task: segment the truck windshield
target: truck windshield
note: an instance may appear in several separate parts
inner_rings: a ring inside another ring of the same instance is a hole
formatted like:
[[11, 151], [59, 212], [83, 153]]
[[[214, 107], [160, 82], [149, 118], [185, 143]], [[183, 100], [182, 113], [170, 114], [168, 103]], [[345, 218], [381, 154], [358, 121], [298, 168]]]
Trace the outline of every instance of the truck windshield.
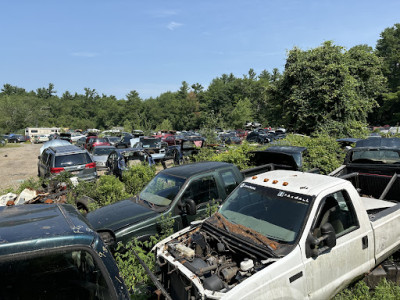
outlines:
[[351, 158], [351, 162], [356, 163], [366, 163], [370, 162], [377, 163], [382, 163], [389, 164], [400, 163], [400, 158], [399, 151], [388, 149], [368, 149], [366, 150], [360, 150], [358, 151], [354, 150], [354, 151]]
[[253, 185], [249, 183], [242, 183], [227, 199], [219, 211], [228, 221], [235, 224], [239, 224], [254, 230], [267, 237], [280, 242], [293, 243], [297, 238], [305, 221], [312, 200], [311, 196], [304, 195], [260, 186]]
[[149, 183], [140, 194], [141, 199], [156, 205], [161, 206], [168, 206], [176, 196], [185, 182], [185, 179], [165, 174], [160, 173], [149, 182]]

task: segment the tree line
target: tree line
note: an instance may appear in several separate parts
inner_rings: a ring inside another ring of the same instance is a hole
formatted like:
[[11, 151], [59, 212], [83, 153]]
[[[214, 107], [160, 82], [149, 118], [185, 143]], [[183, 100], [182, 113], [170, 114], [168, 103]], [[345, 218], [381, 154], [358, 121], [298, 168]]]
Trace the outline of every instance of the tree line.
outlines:
[[82, 94], [66, 92], [58, 96], [53, 84], [31, 91], [5, 83], [0, 93], [0, 130], [4, 133], [14, 132], [26, 127], [45, 127], [52, 126], [85, 129], [90, 128], [106, 129], [115, 126], [122, 126], [126, 129], [172, 129], [179, 130], [200, 128], [212, 125], [227, 128], [241, 128], [246, 121], [257, 121], [270, 126], [283, 126], [292, 131], [304, 134], [322, 131], [337, 136], [357, 136], [368, 124], [377, 125], [397, 125], [400, 121], [400, 23], [383, 30], [375, 48], [367, 45], [358, 45], [348, 49], [328, 41], [313, 49], [303, 50], [295, 47], [288, 52], [285, 66], [282, 74], [277, 68], [270, 71], [265, 70], [257, 75], [252, 68], [240, 78], [230, 74], [225, 74], [213, 79], [207, 89], [198, 83], [190, 84], [184, 81], [179, 90], [166, 92], [155, 98], [142, 99], [136, 91], [129, 92], [123, 100], [111, 95], [99, 94], [95, 89], [85, 88]]

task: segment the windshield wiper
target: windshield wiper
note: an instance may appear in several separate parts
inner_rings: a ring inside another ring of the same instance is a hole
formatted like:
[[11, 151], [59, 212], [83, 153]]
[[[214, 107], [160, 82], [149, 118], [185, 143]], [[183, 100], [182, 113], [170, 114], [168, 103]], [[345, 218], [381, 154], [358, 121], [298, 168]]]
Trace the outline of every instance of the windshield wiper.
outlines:
[[274, 252], [274, 250], [270, 245], [265, 242], [256, 234], [249, 230], [244, 230], [246, 233], [251, 235], [264, 245], [268, 247], [267, 248], [273, 252]]
[[220, 222], [228, 233], [230, 233], [230, 231], [226, 224], [222, 221], [221, 217], [217, 214], [215, 214], [215, 215]]

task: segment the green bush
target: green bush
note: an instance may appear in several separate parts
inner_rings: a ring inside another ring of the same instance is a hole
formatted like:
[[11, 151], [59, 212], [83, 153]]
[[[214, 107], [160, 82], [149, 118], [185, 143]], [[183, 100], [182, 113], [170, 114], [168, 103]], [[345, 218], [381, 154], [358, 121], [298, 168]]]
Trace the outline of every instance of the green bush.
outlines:
[[364, 281], [360, 281], [351, 287], [344, 290], [335, 296], [333, 300], [352, 300], [356, 299], [359, 300], [367, 300], [400, 299], [400, 287], [394, 283], [385, 279], [384, 278], [374, 290], [370, 289], [365, 283]]
[[110, 175], [104, 175], [99, 178], [96, 183], [97, 199], [96, 199], [100, 206], [107, 205], [132, 196], [132, 195], [126, 192], [125, 186], [119, 179], [114, 176]]
[[245, 141], [241, 145], [237, 146], [233, 146], [228, 148], [224, 151], [220, 152], [215, 152], [215, 150], [208, 148], [202, 148], [197, 155], [194, 156], [194, 160], [197, 162], [202, 161], [217, 161], [231, 163], [235, 165], [240, 169], [245, 169], [249, 167], [249, 162], [250, 158], [249, 153], [257, 148], [251, 145]]
[[90, 210], [93, 210], [103, 206], [108, 205], [128, 197], [133, 196], [126, 192], [124, 184], [120, 180], [114, 176], [110, 175], [103, 175], [95, 182], [91, 181], [87, 182], [83, 181], [79, 183], [76, 187], [70, 186], [71, 189], [68, 196], [68, 201], [70, 204], [74, 204], [76, 199], [86, 196], [91, 198], [96, 201], [89, 206]]
[[157, 243], [173, 233], [174, 220], [169, 213], [167, 217], [162, 216], [159, 221], [160, 229], [160, 235], [151, 236], [149, 240], [142, 242], [135, 239], [124, 244], [120, 243], [117, 248], [117, 251], [114, 256], [121, 274], [127, 287], [131, 290], [135, 299], [143, 298], [146, 299], [146, 295], [141, 288], [146, 285], [153, 285], [150, 279], [134, 253], [134, 251], [149, 268], [152, 272], [155, 270], [155, 254], [147, 250], [150, 249]]
[[122, 180], [125, 185], [125, 189], [127, 193], [134, 195], [140, 192], [143, 188], [155, 175], [156, 170], [154, 166], [150, 167], [146, 165], [134, 165], [124, 172]]

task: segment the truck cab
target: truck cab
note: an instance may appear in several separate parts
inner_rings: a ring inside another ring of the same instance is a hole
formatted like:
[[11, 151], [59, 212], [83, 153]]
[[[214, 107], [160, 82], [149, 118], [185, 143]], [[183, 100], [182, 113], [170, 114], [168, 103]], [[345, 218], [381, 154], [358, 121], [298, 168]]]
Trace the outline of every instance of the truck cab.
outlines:
[[159, 221], [164, 216], [171, 216], [174, 220], [174, 230], [178, 231], [186, 227], [195, 219], [208, 217], [205, 214], [208, 206], [215, 201], [220, 202], [226, 198], [229, 194], [244, 178], [236, 166], [222, 162], [203, 162], [179, 166], [163, 170], [153, 178], [145, 188], [136, 196], [98, 209], [88, 214], [87, 218], [96, 230], [107, 229], [112, 231], [116, 238], [115, 242], [126, 242], [134, 238], [146, 240], [160, 231]]
[[202, 222], [193, 225], [169, 237], [154, 247], [159, 268], [158, 278], [174, 299], [329, 299], [353, 281], [363, 276], [400, 248], [400, 204], [391, 201], [360, 197], [351, 182], [338, 178], [315, 174], [281, 170], [268, 172], [248, 178], [234, 190], [215, 214]]

